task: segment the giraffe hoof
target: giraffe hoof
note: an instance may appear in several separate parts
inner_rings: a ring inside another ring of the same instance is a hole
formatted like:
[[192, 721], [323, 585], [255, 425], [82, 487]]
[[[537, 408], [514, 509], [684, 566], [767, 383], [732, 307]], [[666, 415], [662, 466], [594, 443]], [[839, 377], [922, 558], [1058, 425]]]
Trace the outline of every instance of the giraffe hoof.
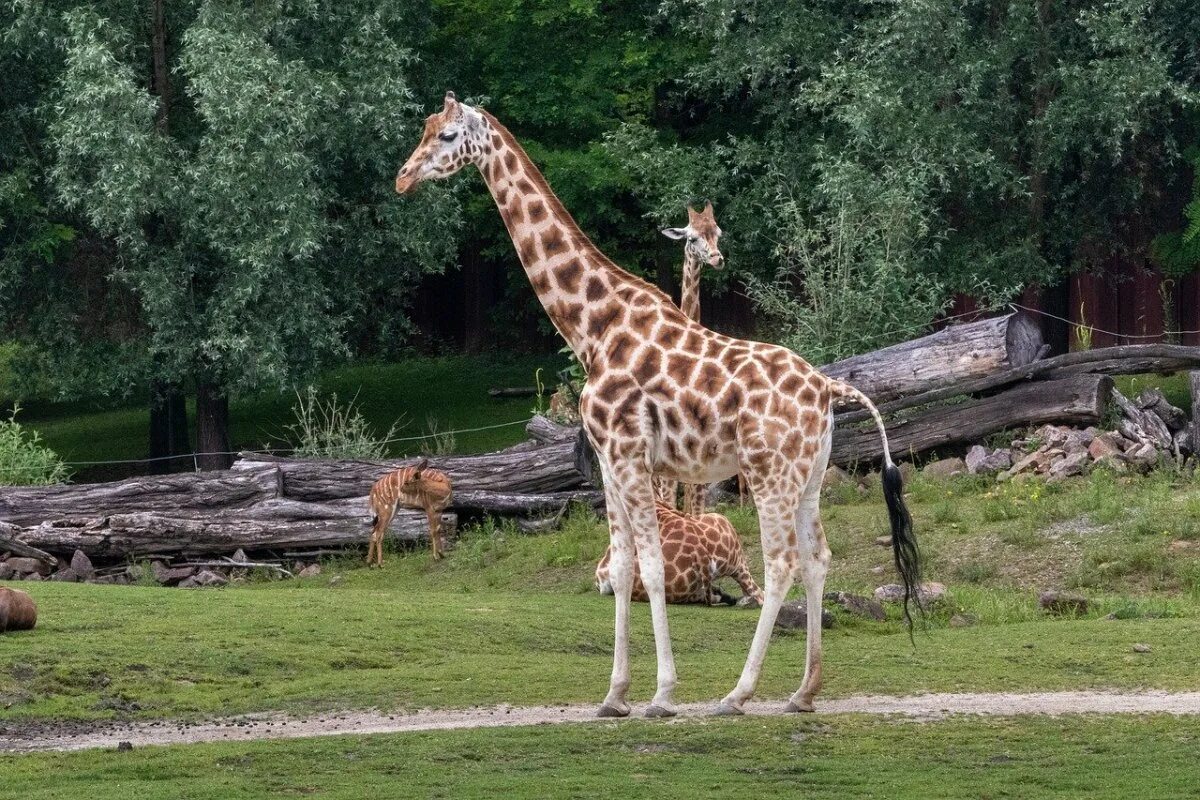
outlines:
[[728, 702], [721, 702], [714, 711], [714, 716], [739, 716], [744, 715], [745, 712], [740, 708]]
[[623, 718], [628, 716], [630, 712], [628, 706], [623, 709], [607, 704], [603, 704], [598, 711], [597, 716], [601, 718]]
[[815, 711], [815, 707], [811, 701], [802, 701], [798, 702], [794, 701], [790, 701], [785, 708], [785, 713], [811, 713]]
[[661, 718], [667, 718], [676, 716], [677, 712], [675, 709], [652, 704], [647, 709], [645, 713], [645, 717], [650, 719]]

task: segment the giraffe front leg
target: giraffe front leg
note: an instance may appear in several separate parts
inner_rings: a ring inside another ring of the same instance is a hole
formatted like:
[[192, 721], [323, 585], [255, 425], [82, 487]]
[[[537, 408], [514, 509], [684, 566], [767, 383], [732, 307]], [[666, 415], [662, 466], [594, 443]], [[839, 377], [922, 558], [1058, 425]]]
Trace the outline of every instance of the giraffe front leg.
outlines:
[[443, 556], [440, 545], [440, 513], [435, 509], [428, 509], [427, 513], [432, 551], [434, 560], [440, 560]]
[[666, 604], [665, 570], [652, 489], [650, 473], [631, 464], [616, 476], [624, 519], [632, 530], [641, 581], [650, 603], [655, 639], [658, 670], [657, 691], [646, 713], [646, 717], [669, 717], [677, 714], [672, 697], [676, 681], [676, 672], [670, 638]]
[[615, 628], [612, 672], [609, 690], [597, 714], [601, 717], [626, 717], [630, 712], [627, 696], [630, 684], [630, 673], [628, 657], [630, 607], [634, 575], [634, 542], [632, 531], [625, 520], [619, 494], [602, 461], [601, 465], [610, 533], [610, 546], [607, 555], [607, 583], [615, 599]]

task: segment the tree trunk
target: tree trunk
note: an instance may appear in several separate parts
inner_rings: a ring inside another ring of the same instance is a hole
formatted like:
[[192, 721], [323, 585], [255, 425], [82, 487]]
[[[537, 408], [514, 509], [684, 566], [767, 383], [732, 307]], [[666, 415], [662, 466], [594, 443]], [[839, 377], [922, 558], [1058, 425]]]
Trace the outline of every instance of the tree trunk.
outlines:
[[[174, 471], [184, 463], [183, 459], [168, 458], [172, 456], [182, 456], [191, 452], [188, 432], [185, 397], [177, 386], [159, 382], [152, 391], [150, 403], [150, 473], [162, 474]], [[187, 459], [187, 467], [191, 467], [190, 459]]]
[[[1112, 379], [1102, 375], [1079, 375], [1052, 381], [1037, 381], [1023, 384], [991, 396], [954, 404], [927, 408], [909, 419], [887, 421], [887, 431], [891, 454], [896, 458], [944, 446], [978, 442], [987, 435], [1007, 428], [1048, 423], [1095, 424], [1101, 419], [1112, 393]], [[882, 459], [882, 446], [878, 431], [872, 423], [855, 428], [835, 428], [831, 462], [843, 467], [875, 463]]]
[[846, 381], [877, 402], [905, 395], [926, 392], [975, 378], [983, 377], [1004, 369], [1023, 366], [1035, 360], [1041, 352], [1042, 342], [1038, 326], [1024, 314], [1009, 315], [949, 327], [930, 335], [820, 367], [823, 374]]
[[141, 477], [105, 483], [6, 488], [0, 495], [0, 520], [22, 525], [34, 525], [46, 520], [141, 512], [158, 512], [183, 515], [194, 513], [200, 515], [223, 511], [243, 509], [281, 496], [280, 472], [272, 465], [266, 465], [259, 469], [200, 474], [190, 473], [150, 477]]
[[159, 103], [156, 112], [156, 125], [160, 133], [165, 136], [168, 132], [170, 108], [169, 71], [167, 60], [167, 51], [166, 47], [167, 33], [164, 6], [164, 0], [151, 0], [152, 55], [153, 69], [151, 92], [159, 96]]
[[196, 416], [197, 438], [197, 453], [196, 464], [200, 470], [219, 470], [228, 469], [233, 461], [229, 431], [229, 412], [228, 397], [214, 384], [202, 381], [197, 384]]

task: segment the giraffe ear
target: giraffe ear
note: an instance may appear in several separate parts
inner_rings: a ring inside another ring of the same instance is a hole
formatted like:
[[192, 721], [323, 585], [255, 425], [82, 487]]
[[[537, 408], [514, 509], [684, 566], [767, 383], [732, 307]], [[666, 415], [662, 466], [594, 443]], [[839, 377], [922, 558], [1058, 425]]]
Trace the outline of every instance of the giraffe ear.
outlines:
[[684, 239], [687, 235], [686, 230], [681, 228], [666, 228], [661, 231], [663, 235], [670, 239], [677, 240]]
[[456, 99], [455, 93], [452, 91], [447, 91], [444, 100], [444, 105], [443, 114], [454, 114], [458, 109], [459, 104]]

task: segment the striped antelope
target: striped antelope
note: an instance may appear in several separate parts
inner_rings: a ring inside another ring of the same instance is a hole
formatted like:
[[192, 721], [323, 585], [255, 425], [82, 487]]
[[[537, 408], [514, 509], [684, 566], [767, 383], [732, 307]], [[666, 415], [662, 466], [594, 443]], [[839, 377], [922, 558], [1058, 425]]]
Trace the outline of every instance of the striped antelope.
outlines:
[[372, 529], [370, 537], [367, 561], [368, 565], [383, 566], [382, 543], [385, 534], [398, 506], [426, 510], [429, 522], [431, 546], [435, 560], [442, 557], [439, 532], [441, 514], [450, 502], [452, 494], [451, 481], [445, 472], [428, 467], [428, 459], [422, 459], [418, 464], [397, 469], [380, 478], [372, 487], [369, 496]]
[[[762, 605], [763, 594], [749, 571], [740, 538], [729, 521], [721, 514], [709, 513], [693, 516], [681, 513], [660, 500], [655, 507], [658, 522], [664, 565], [666, 602], [674, 604], [697, 604], [714, 605], [735, 602], [713, 585], [721, 577], [732, 577], [747, 596], [753, 597], [758, 604]], [[596, 587], [602, 594], [613, 595], [609, 564], [612, 551], [611, 545], [596, 568]], [[649, 599], [635, 562], [631, 600], [645, 603]]]

